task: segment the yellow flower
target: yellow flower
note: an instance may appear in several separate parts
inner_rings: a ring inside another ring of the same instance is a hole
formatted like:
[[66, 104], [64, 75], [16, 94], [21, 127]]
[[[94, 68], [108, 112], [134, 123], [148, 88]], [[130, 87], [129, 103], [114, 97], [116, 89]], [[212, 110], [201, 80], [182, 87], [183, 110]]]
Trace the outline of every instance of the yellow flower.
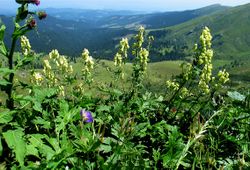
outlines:
[[25, 36], [21, 36], [21, 47], [23, 55], [25, 55], [25, 56], [29, 55], [31, 50], [31, 46], [29, 41], [27, 37]]

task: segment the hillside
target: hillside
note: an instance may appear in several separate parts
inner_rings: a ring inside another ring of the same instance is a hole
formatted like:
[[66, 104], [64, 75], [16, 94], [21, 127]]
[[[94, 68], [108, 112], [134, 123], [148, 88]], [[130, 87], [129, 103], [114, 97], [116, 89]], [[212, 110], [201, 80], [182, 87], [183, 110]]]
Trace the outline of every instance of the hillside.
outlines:
[[[138, 14], [139, 12], [124, 11], [90, 10], [53, 9], [47, 9], [48, 17], [44, 20], [38, 23], [38, 32], [33, 32], [28, 35], [34, 50], [38, 52], [43, 52], [47, 53], [55, 48], [63, 54], [73, 57], [78, 57], [81, 53], [83, 48], [88, 48], [96, 58], [109, 59], [113, 58], [115, 46], [118, 44], [121, 37], [128, 36], [135, 33], [135, 31], [139, 25], [143, 25], [149, 28], [159, 28], [167, 26], [172, 26], [202, 16], [218, 11], [227, 9], [227, 7], [216, 5], [210, 6], [194, 10], [175, 12], [156, 13], [148, 14]], [[7, 28], [7, 34], [5, 38], [6, 44], [10, 44], [10, 38], [13, 27], [12, 17], [8, 16], [0, 15], [0, 23], [3, 22]]]
[[181, 58], [189, 54], [190, 50], [193, 46], [194, 42], [199, 38], [200, 31], [202, 27], [207, 26], [210, 28], [213, 35], [213, 47], [215, 51], [216, 58], [227, 59], [244, 59], [249, 58], [250, 54], [250, 20], [250, 4], [244, 5], [232, 8], [229, 8], [223, 11], [219, 11], [210, 15], [204, 16], [175, 26], [152, 30], [148, 33], [155, 36], [155, 41], [153, 45], [153, 50], [154, 54], [158, 56], [162, 56], [161, 60], [162, 59]]
[[166, 12], [147, 14], [133, 15], [115, 15], [111, 17], [107, 17], [100, 20], [99, 19], [98, 25], [102, 27], [109, 28], [109, 27], [114, 28], [133, 28], [137, 25], [142, 25], [149, 29], [152, 28], [158, 28], [171, 26], [179, 24], [193, 19], [202, 16], [210, 14], [217, 11], [222, 11], [228, 8], [229, 7], [222, 6], [218, 4], [213, 5], [193, 10], [180, 11]]

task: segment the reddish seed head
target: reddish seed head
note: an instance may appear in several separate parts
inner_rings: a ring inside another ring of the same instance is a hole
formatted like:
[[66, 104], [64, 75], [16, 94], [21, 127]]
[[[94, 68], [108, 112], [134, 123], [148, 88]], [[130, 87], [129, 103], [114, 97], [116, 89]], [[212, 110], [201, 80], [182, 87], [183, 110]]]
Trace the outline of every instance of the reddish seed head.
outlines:
[[31, 19], [27, 24], [27, 25], [29, 29], [34, 29], [32, 28], [36, 27], [36, 20], [35, 19]]
[[45, 12], [41, 11], [39, 12], [38, 13], [38, 18], [41, 20], [46, 18], [47, 16], [47, 14]]

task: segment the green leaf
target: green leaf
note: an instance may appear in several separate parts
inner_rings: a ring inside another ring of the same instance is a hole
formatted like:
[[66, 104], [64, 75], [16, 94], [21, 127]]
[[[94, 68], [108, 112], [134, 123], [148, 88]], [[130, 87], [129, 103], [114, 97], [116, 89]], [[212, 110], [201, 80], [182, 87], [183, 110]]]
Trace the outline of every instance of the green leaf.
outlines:
[[97, 112], [105, 112], [103, 111], [109, 112], [111, 108], [111, 106], [104, 105], [100, 105], [97, 109]]
[[0, 80], [0, 86], [6, 86], [11, 83], [7, 82], [9, 81], [4, 80]]
[[181, 162], [180, 164], [184, 166], [186, 168], [190, 168], [192, 166], [190, 164], [182, 161]]
[[97, 149], [101, 144], [101, 141], [100, 140], [96, 140], [89, 149], [89, 151], [93, 151]]
[[34, 121], [33, 119], [33, 123], [37, 125], [41, 125], [42, 127], [46, 129], [50, 129], [51, 127], [51, 123], [50, 122], [45, 120], [40, 117], [37, 117]]
[[122, 95], [123, 94], [122, 91], [121, 91], [117, 89], [113, 89], [112, 92], [114, 95], [118, 97]]
[[15, 130], [10, 130], [6, 132], [3, 133], [3, 136], [9, 148], [11, 148], [14, 152], [17, 160], [20, 164], [22, 167], [24, 164], [24, 160], [26, 153], [26, 145], [24, 139], [23, 140], [24, 133], [22, 129], [17, 129]]
[[34, 105], [33, 108], [35, 111], [42, 112], [43, 111], [41, 103], [39, 102], [34, 101]]
[[35, 156], [39, 158], [39, 155], [38, 150], [33, 146], [35, 145], [27, 145], [26, 148], [26, 155], [31, 155]]
[[100, 144], [100, 151], [103, 151], [104, 153], [108, 153], [112, 151], [112, 147], [110, 145], [106, 145], [102, 144], [101, 146]]
[[4, 37], [5, 29], [6, 29], [5, 25], [2, 25], [0, 29], [0, 41], [3, 41]]
[[53, 88], [42, 88], [44, 89], [38, 88], [40, 89], [34, 89], [35, 96], [34, 96], [36, 101], [42, 102], [42, 101], [48, 97], [48, 98], [53, 96], [53, 95], [57, 94], [57, 89]]
[[246, 97], [238, 92], [236, 91], [232, 92], [228, 92], [227, 95], [234, 100], [240, 101], [244, 101]]
[[43, 139], [45, 138], [49, 138], [45, 135], [39, 134], [31, 134], [33, 135], [29, 135], [29, 141], [33, 147], [37, 148], [42, 155], [46, 157], [47, 161], [51, 160], [54, 155], [55, 155], [55, 151], [49, 146], [45, 144], [44, 145]]
[[0, 115], [0, 124], [4, 124], [10, 122], [13, 118], [13, 113], [15, 113], [15, 111], [3, 111], [5, 112], [1, 112]]
[[47, 137], [46, 139], [51, 145], [53, 147], [57, 154], [61, 153], [62, 149], [60, 147], [59, 143], [56, 138], [51, 138]]
[[15, 73], [15, 71], [8, 68], [0, 68], [0, 73], [6, 75], [10, 74], [11, 73]]
[[0, 41], [0, 54], [4, 54], [2, 55], [7, 56], [7, 52], [8, 53], [4, 43], [3, 41]]

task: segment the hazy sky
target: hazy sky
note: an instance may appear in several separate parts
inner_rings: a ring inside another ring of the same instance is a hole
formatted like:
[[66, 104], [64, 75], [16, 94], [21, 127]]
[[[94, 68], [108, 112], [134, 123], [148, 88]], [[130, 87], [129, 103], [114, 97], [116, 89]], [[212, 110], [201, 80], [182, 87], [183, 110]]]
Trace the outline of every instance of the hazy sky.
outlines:
[[[48, 8], [46, 7], [60, 8], [64, 7], [71, 8], [97, 9], [120, 9], [125, 10], [130, 9], [128, 10], [150, 11], [171, 11], [178, 10], [193, 9], [217, 3], [224, 5], [234, 6], [243, 4], [250, 3], [250, 0], [194, 0], [40, 0], [42, 4], [38, 7], [41, 8]], [[15, 1], [16, 0], [0, 0], [0, 9], [3, 8], [15, 8], [17, 7]]]

